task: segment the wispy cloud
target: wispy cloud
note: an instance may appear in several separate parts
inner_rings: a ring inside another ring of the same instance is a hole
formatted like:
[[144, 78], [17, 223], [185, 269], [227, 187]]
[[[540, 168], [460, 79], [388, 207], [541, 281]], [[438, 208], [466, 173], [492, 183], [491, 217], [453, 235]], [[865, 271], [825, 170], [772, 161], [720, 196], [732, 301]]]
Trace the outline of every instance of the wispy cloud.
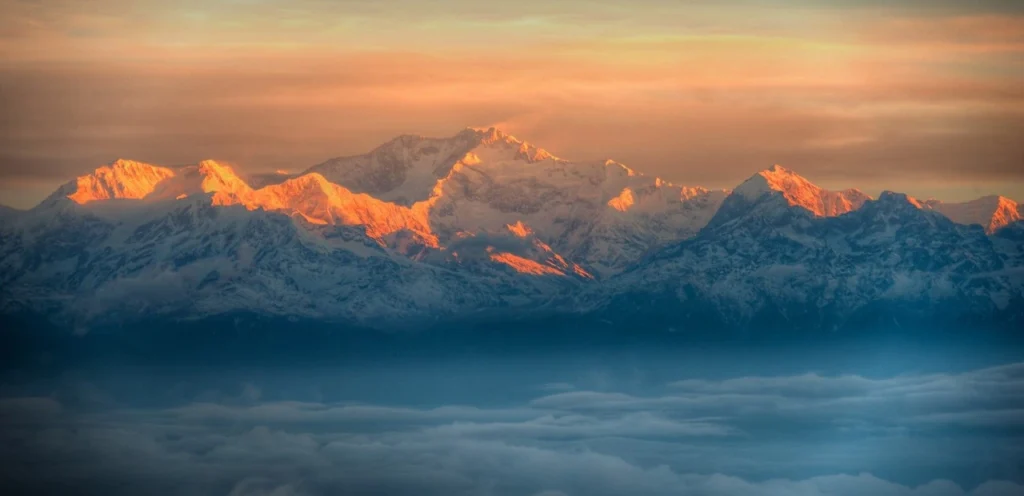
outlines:
[[674, 181], [727, 188], [771, 163], [783, 163], [825, 183], [871, 189], [904, 189], [923, 197], [961, 184], [961, 197], [973, 195], [970, 184], [1002, 185], [998, 193], [1024, 198], [1019, 135], [1024, 124], [1022, 11], [1009, 3], [904, 2], [899, 6], [854, 2], [652, 2], [534, 2], [524, 6], [487, 6], [458, 1], [436, 9], [419, 2], [207, 2], [32, 2], [7, 0], [0, 26], [2, 105], [7, 111], [0, 140], [0, 190], [44, 189], [119, 156], [167, 164], [191, 163], [203, 158], [221, 158], [254, 170], [301, 169], [332, 156], [360, 153], [402, 132], [447, 136], [466, 126], [499, 123], [567, 158], [583, 160], [613, 158]]

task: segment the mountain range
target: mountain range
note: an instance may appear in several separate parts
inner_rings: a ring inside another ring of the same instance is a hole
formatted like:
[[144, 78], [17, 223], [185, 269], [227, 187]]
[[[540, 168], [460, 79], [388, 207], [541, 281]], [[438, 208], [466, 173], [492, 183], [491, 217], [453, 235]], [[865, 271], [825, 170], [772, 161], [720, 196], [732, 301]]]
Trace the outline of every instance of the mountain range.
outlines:
[[730, 191], [679, 185], [639, 173], [615, 161], [572, 162], [493, 128], [465, 130], [447, 139], [402, 135], [363, 155], [331, 159], [297, 174], [242, 175], [227, 164], [209, 160], [185, 167], [166, 167], [121, 159], [68, 182], [30, 211], [0, 208], [0, 313], [31, 314], [80, 333], [95, 328], [161, 319], [185, 322], [239, 314], [321, 321], [384, 329], [437, 327], [468, 320], [520, 321], [551, 317], [686, 331], [784, 329], [829, 332], [870, 327], [979, 326], [1019, 330], [1024, 323], [1024, 207], [1007, 198], [991, 196], [960, 204], [918, 199], [888, 191], [875, 198], [855, 189], [828, 191], [780, 165], [759, 172]]

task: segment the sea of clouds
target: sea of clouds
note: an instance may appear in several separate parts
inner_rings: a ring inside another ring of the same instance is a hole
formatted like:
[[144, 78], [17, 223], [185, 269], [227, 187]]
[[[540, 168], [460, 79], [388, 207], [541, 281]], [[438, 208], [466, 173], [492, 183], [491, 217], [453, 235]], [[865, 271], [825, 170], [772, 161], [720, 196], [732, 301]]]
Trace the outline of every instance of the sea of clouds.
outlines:
[[206, 392], [181, 402], [137, 401], [83, 380], [55, 382], [48, 394], [20, 394], [7, 387], [0, 402], [0, 478], [11, 493], [298, 495], [344, 494], [405, 495], [599, 495], [955, 496], [1024, 495], [1024, 362], [956, 373], [928, 373], [882, 377], [808, 374], [672, 380], [644, 392], [587, 388], [565, 381], [530, 385], [535, 394], [527, 400], [439, 405], [354, 402], [341, 399], [291, 399], [286, 387], [243, 383], [234, 390]]

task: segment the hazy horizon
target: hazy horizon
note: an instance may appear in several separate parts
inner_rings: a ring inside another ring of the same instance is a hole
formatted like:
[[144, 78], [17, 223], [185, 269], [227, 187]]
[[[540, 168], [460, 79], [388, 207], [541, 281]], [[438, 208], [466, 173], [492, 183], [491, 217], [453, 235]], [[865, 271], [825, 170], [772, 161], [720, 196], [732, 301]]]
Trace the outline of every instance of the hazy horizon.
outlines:
[[65, 181], [120, 156], [160, 164], [182, 164], [215, 157], [247, 170], [302, 169], [331, 157], [363, 153], [401, 133], [447, 136], [466, 126], [498, 126], [560, 156], [579, 161], [612, 159], [676, 183], [723, 189], [777, 162], [831, 189], [854, 187], [873, 193], [886, 189], [956, 202], [994, 193], [1024, 201], [1024, 66], [1024, 10], [1015, 2], [906, 2], [896, 7], [876, 2], [743, 1], [672, 4], [646, 0], [625, 7], [610, 1], [483, 6], [456, 0], [432, 8], [416, 2], [388, 3], [296, 1], [174, 2], [103, 0], [85, 2], [4, 0], [0, 32], [0, 102], [8, 112], [0, 134], [0, 203], [29, 207]]
[[[819, 182], [811, 176], [810, 180], [816, 184], [830, 190], [860, 189], [876, 199], [882, 191], [886, 190], [909, 194], [919, 199], [934, 199], [946, 202], [955, 202], [968, 201], [988, 196], [1004, 196], [1018, 202], [1023, 197], [1017, 197], [1002, 191], [1017, 190], [1002, 184], [974, 185], [968, 189], [962, 187], [934, 188], [916, 188], [912, 186], [907, 190], [881, 185], [872, 189], [844, 184], [840, 181]], [[78, 176], [71, 176], [52, 185], [47, 189], [12, 192], [9, 202], [0, 201], [0, 205], [27, 210], [37, 205], [61, 185]], [[670, 182], [685, 186], [730, 190], [752, 176], [775, 165], [781, 165], [801, 175], [801, 171], [785, 164], [772, 163], [752, 170], [747, 175], [734, 178], [733, 182], [713, 185], [681, 182], [662, 177]], [[169, 168], [184, 167], [197, 164], [203, 160], [212, 160], [223, 162], [213, 157], [204, 157], [191, 161], [173, 164], [148, 162], [131, 157], [119, 157], [116, 159], [107, 161], [84, 171], [79, 175], [86, 175], [96, 168], [104, 166], [119, 160], [132, 160]], [[278, 173], [297, 174], [302, 172], [308, 167], [321, 162], [311, 163], [304, 167], [268, 170], [253, 170], [242, 164], [226, 162], [240, 173], [247, 174], [257, 174]], [[630, 164], [624, 164], [642, 174], [656, 176]], [[430, 138], [444, 138], [454, 136], [456, 131], [446, 135], [436, 135], [424, 136]], [[575, 162], [583, 161], [553, 153], [560, 158]], [[519, 136], [515, 136], [533, 145], [544, 147], [540, 144]], [[929, 191], [927, 195], [914, 194], [913, 191]], [[425, 135], [413, 133], [402, 133], [397, 136], [406, 135]], [[356, 153], [347, 155], [337, 155], [342, 157], [363, 154]], [[481, 128], [472, 126], [466, 126], [461, 129]], [[609, 157], [598, 160], [615, 159]], [[372, 152], [370, 148], [363, 153]], [[337, 156], [323, 158], [327, 160]]]
[[[854, 346], [726, 347], [593, 349], [585, 346], [556, 353], [529, 351], [465, 354], [458, 357], [380, 356], [373, 360], [303, 363], [298, 354], [289, 366], [191, 364], [187, 359], [169, 366], [123, 364], [116, 360], [41, 374], [8, 374], [0, 412], [8, 427], [0, 430], [0, 473], [16, 491], [43, 491], [72, 486], [82, 493], [213, 494], [280, 496], [327, 494], [505, 495], [544, 496], [641, 494], [825, 496], [1010, 496], [1024, 490], [1020, 462], [1021, 353], [1020, 348], [892, 344], [879, 342]], [[11, 470], [11, 462], [28, 464], [24, 470]]]

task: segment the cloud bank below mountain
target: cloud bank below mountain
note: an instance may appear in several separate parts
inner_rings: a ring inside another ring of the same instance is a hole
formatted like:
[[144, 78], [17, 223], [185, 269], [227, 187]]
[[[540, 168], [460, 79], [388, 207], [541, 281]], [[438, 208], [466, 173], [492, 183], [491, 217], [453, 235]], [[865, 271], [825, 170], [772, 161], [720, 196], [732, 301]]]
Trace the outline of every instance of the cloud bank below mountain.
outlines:
[[869, 494], [900, 496], [1010, 496], [1024, 491], [1016, 461], [1022, 459], [1019, 414], [1024, 408], [1024, 364], [1018, 363], [964, 372], [916, 374], [872, 378], [859, 375], [808, 374], [676, 380], [642, 391], [620, 384], [561, 384], [562, 391], [504, 404], [409, 406], [315, 399], [298, 391], [330, 388], [332, 373], [302, 374], [304, 386], [288, 386], [281, 375], [261, 386], [246, 382], [229, 390], [209, 391], [184, 402], [166, 402], [182, 385], [204, 376], [178, 376], [178, 385], [144, 399], [100, 391], [92, 383], [69, 380], [48, 396], [17, 396], [0, 399], [2, 476], [14, 487], [42, 489], [75, 484], [79, 489], [106, 488], [108, 494], [330, 494], [338, 493], [431, 494], [698, 495], [851, 496]]

